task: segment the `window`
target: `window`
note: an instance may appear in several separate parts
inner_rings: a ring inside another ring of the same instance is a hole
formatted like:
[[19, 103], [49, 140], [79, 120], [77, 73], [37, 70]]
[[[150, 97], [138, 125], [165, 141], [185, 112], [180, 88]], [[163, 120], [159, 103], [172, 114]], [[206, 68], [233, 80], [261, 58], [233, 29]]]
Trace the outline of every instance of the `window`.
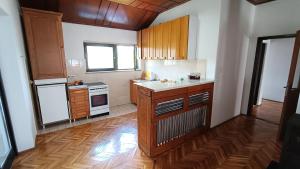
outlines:
[[88, 72], [99, 71], [104, 71], [125, 70], [136, 70], [140, 69], [140, 61], [141, 60], [136, 57], [136, 46], [134, 45], [118, 45], [108, 44], [88, 43], [84, 43], [84, 47], [87, 66], [87, 70]]

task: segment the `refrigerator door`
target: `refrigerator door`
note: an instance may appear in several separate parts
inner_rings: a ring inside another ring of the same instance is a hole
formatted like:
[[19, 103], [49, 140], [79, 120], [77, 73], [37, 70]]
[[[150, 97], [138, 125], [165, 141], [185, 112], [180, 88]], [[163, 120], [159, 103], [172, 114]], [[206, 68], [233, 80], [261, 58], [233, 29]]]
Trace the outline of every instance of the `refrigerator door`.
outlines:
[[57, 84], [55, 85], [51, 85], [37, 86], [38, 99], [39, 99], [41, 115], [42, 117], [42, 121], [43, 125], [51, 123], [69, 119], [68, 107], [65, 84]]

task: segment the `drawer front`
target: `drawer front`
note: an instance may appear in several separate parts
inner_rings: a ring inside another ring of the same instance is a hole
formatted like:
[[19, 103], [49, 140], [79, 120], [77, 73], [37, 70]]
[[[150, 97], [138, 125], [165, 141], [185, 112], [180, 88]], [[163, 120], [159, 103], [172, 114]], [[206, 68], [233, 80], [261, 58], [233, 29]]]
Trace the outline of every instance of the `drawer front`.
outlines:
[[89, 100], [88, 96], [72, 96], [71, 95], [70, 100], [72, 103], [85, 102], [89, 102]]
[[75, 119], [87, 117], [89, 114], [87, 111], [81, 111], [83, 112], [79, 112], [72, 114], [72, 118]]
[[79, 109], [84, 109], [82, 108], [89, 109], [90, 107], [90, 105], [86, 104], [71, 104], [71, 106], [72, 110]]
[[88, 94], [88, 89], [71, 89], [70, 88], [69, 93], [73, 95], [74, 94]]
[[72, 113], [72, 117], [76, 119], [76, 118], [80, 118], [85, 117], [90, 115], [89, 108], [90, 107], [81, 107], [73, 108], [73, 106], [71, 110]]

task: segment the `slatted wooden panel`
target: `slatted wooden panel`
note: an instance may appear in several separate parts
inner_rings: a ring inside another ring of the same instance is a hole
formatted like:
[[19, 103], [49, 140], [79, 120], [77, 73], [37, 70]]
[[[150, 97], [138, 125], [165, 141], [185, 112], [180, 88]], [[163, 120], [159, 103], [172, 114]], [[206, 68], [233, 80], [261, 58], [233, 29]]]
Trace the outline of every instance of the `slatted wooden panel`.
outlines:
[[56, 11], [63, 13], [63, 21], [73, 23], [92, 25], [124, 29], [133, 30], [139, 30], [148, 27], [160, 13], [167, 10], [184, 3], [190, 0], [20, 0], [21, 6], [32, 8], [45, 10]]

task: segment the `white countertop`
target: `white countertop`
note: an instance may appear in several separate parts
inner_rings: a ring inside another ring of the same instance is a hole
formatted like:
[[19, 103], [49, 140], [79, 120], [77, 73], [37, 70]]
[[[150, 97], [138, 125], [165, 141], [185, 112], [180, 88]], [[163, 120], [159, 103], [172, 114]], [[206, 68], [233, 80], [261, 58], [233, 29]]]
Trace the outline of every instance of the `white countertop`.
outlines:
[[134, 83], [136, 84], [143, 87], [153, 90], [155, 92], [164, 91], [174, 89], [182, 88], [187, 87], [204, 84], [211, 83], [215, 81], [213, 80], [185, 80], [183, 81], [169, 82], [151, 81], [139, 83]]

